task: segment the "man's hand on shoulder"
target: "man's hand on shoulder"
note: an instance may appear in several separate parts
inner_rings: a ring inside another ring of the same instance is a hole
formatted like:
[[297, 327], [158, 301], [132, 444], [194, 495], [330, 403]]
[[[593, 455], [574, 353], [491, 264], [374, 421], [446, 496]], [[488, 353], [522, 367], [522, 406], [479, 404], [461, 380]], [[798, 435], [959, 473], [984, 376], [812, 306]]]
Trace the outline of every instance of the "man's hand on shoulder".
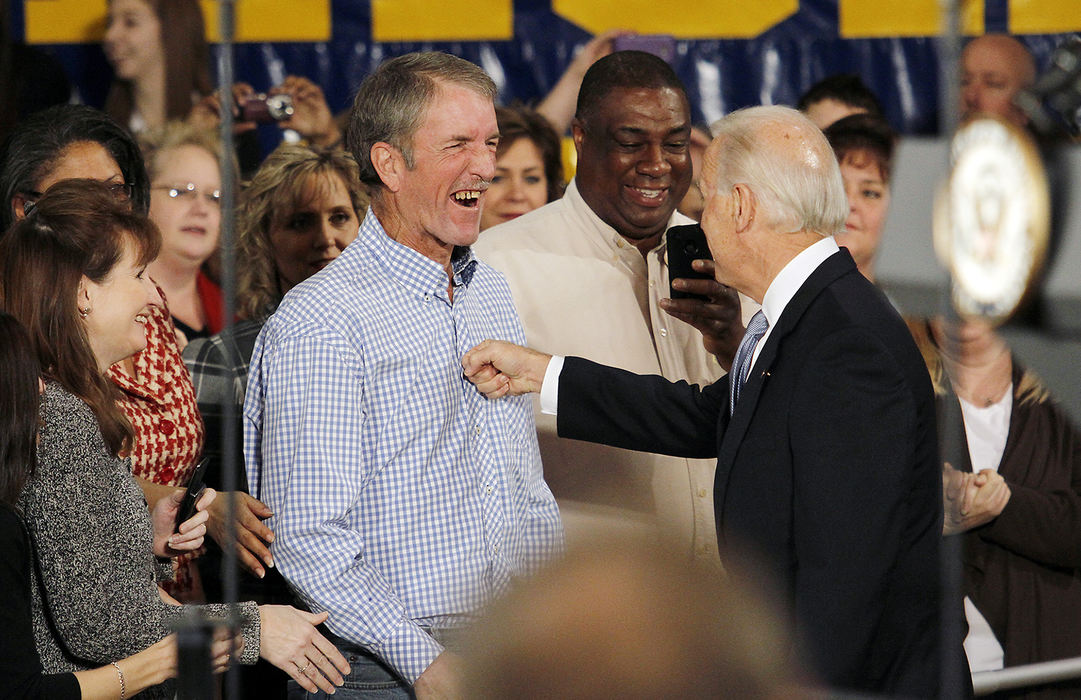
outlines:
[[471, 350], [463, 357], [462, 362], [465, 377], [477, 386], [478, 390], [492, 399], [509, 395], [513, 396], [540, 391], [551, 356], [534, 350], [503, 341], [485, 340]]
[[418, 678], [413, 687], [418, 700], [452, 700], [463, 697], [462, 687], [462, 661], [451, 652], [443, 651]]
[[[694, 299], [660, 299], [660, 305], [668, 314], [693, 326], [703, 334], [703, 344], [706, 350], [715, 356], [725, 371], [729, 370], [745, 330], [741, 321], [741, 309], [739, 296], [735, 289], [726, 286], [713, 279], [678, 278], [672, 281], [675, 289], [707, 297], [709, 301]], [[715, 273], [714, 262], [707, 260], [695, 260], [692, 264], [696, 272]]]

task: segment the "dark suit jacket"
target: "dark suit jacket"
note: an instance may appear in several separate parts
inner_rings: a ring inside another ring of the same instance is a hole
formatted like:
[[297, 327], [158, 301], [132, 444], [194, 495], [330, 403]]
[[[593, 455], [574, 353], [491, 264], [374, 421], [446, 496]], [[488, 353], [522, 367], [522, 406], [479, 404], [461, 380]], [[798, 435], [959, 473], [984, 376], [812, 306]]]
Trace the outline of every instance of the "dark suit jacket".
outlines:
[[789, 302], [751, 371], [734, 416], [728, 414], [728, 378], [704, 388], [616, 370], [568, 357], [559, 384], [558, 430], [561, 436], [606, 443], [626, 448], [691, 457], [717, 456], [715, 504], [722, 554], [731, 562], [750, 550], [784, 596], [813, 669], [832, 687], [915, 697], [937, 696], [939, 681], [939, 547], [941, 535], [941, 468], [938, 462], [935, 403], [927, 370], [906, 326], [883, 295], [860, 274], [844, 248], [821, 264]]

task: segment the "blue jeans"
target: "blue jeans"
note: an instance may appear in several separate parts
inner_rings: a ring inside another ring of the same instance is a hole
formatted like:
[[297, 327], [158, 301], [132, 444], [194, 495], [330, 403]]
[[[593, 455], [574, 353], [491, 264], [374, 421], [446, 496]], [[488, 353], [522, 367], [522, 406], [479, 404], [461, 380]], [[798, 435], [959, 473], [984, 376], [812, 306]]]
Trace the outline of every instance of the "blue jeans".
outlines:
[[411, 685], [398, 676], [392, 669], [375, 656], [363, 648], [331, 635], [324, 633], [343, 655], [351, 667], [351, 673], [347, 675], [343, 686], [338, 688], [333, 697], [321, 691], [313, 694], [306, 691], [294, 680], [288, 680], [288, 700], [368, 700], [403, 700], [415, 698]]

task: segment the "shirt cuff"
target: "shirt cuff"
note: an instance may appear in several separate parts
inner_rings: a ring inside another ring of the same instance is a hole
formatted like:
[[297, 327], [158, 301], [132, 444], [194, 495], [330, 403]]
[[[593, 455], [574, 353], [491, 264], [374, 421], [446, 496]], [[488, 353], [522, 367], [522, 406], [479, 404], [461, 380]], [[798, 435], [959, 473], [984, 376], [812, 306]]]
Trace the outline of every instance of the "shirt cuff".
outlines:
[[559, 377], [563, 367], [565, 358], [557, 355], [550, 358], [541, 387], [540, 397], [541, 413], [548, 415], [557, 415]]
[[372, 650], [392, 667], [412, 685], [418, 678], [445, 648], [412, 620], [405, 620], [390, 636]]

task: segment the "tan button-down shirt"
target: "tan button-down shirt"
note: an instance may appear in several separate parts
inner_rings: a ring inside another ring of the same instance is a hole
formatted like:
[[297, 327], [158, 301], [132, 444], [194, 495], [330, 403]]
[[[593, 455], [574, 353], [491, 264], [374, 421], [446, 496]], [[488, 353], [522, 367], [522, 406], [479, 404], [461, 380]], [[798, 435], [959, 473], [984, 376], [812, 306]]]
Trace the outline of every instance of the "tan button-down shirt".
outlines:
[[[580, 356], [638, 373], [657, 374], [704, 385], [724, 376], [724, 371], [703, 346], [700, 332], [665, 313], [657, 303], [670, 295], [664, 241], [645, 256], [592, 212], [572, 182], [563, 198], [515, 220], [484, 231], [474, 249], [479, 257], [506, 275], [530, 346], [548, 353]], [[713, 503], [714, 460], [696, 460], [641, 453], [557, 438], [555, 417], [541, 414], [537, 403], [536, 418], [546, 479], [560, 504], [569, 544], [596, 529], [657, 529], [677, 538], [696, 557], [717, 559]], [[743, 298], [745, 320], [758, 309], [755, 303]], [[668, 226], [694, 222], [675, 212]]]

